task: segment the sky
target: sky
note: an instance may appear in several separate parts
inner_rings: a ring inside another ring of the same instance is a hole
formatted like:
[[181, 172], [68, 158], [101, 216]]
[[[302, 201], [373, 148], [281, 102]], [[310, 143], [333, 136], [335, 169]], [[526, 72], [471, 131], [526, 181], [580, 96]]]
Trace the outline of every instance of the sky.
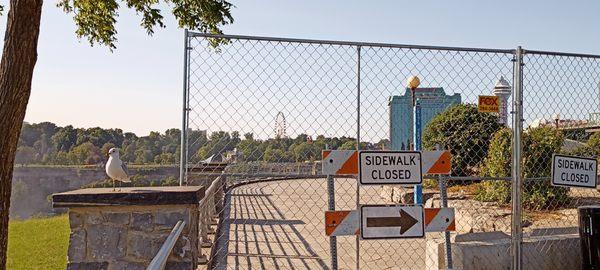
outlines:
[[[600, 54], [600, 1], [428, 1], [347, 1], [293, 1], [289, 0], [267, 1], [248, 0], [240, 1], [232, 0], [234, 23], [223, 28], [225, 33], [230, 34], [393, 43], [468, 47], [513, 48], [519, 45], [531, 49]], [[32, 93], [24, 121], [31, 122], [51, 121], [61, 126], [119, 128], [145, 136], [151, 131], [161, 131], [181, 125], [181, 113], [183, 66], [183, 30], [177, 28], [167, 6], [163, 6], [167, 27], [156, 31], [155, 36], [148, 36], [139, 25], [140, 17], [124, 7], [120, 10], [117, 27], [118, 37], [117, 49], [113, 52], [102, 46], [91, 47], [86, 40], [77, 40], [72, 16], [61, 11], [53, 1], [45, 1], [43, 10], [37, 62], [33, 80]], [[3, 22], [0, 32], [4, 34], [5, 26]]]

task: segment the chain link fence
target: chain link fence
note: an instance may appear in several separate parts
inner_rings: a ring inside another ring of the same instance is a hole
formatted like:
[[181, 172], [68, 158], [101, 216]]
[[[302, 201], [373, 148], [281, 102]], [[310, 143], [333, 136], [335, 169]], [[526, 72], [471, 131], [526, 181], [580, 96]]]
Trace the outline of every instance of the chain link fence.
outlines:
[[[340, 269], [440, 269], [448, 266], [443, 247], [444, 233], [427, 233], [426, 239], [362, 240], [354, 236], [340, 236], [332, 247], [325, 233], [324, 214], [329, 205], [327, 177], [321, 173], [321, 150], [346, 150], [409, 149], [413, 142], [412, 105], [406, 79], [417, 74], [422, 82], [416, 93], [423, 110], [423, 150], [433, 150], [439, 147], [452, 152], [452, 174], [444, 177], [428, 175], [424, 183], [424, 207], [441, 207], [439, 180], [447, 184], [448, 206], [455, 209], [457, 231], [452, 233], [454, 269], [471, 269], [465, 254], [460, 253], [461, 235], [474, 232], [496, 232], [495, 249], [482, 249], [477, 265], [489, 269], [505, 269], [511, 265], [511, 191], [511, 176], [513, 145], [513, 89], [515, 50], [456, 48], [213, 35], [186, 33], [183, 153], [182, 179], [188, 184], [207, 184], [220, 174], [228, 180], [218, 231], [211, 238], [211, 268], [229, 268], [330, 269], [334, 263]], [[600, 128], [599, 57], [526, 51], [523, 62], [524, 121], [522, 163], [523, 185], [522, 189], [523, 265], [527, 268], [549, 269], [539, 262], [560, 246], [578, 250], [576, 206], [598, 204], [597, 190], [551, 187], [549, 179], [552, 153], [597, 156], [600, 151], [600, 136], [596, 140], [593, 132]], [[363, 204], [383, 204], [412, 203], [412, 188], [385, 186], [358, 186], [356, 179], [340, 176], [333, 181], [335, 210], [352, 210]], [[477, 112], [479, 95], [501, 95], [503, 113], [495, 114]], [[574, 266], [568, 261], [553, 261], [566, 270]]]
[[[580, 267], [580, 265], [572, 265], [572, 260], [562, 259], [558, 256], [543, 256], [548, 253], [555, 254], [560, 251], [567, 258], [576, 256], [580, 250], [579, 239], [575, 237], [565, 237], [561, 235], [568, 234], [577, 235], [578, 219], [577, 207], [600, 204], [600, 193], [595, 189], [552, 187], [550, 179], [553, 153], [589, 157], [598, 157], [600, 148], [596, 141], [599, 121], [595, 117], [600, 110], [599, 84], [600, 80], [600, 58], [595, 56], [577, 55], [529, 51], [524, 55], [523, 80], [524, 103], [523, 166], [522, 171], [524, 178], [522, 193], [524, 244], [522, 260], [524, 265], [530, 265], [532, 269], [547, 269], [550, 264], [563, 269]], [[540, 257], [548, 258], [547, 263], [540, 263]]]

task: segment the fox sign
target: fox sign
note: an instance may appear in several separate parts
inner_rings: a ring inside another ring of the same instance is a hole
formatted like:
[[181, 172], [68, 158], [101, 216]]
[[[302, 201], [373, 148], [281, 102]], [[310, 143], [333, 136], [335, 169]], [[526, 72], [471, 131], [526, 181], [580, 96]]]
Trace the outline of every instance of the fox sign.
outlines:
[[478, 112], [494, 113], [498, 113], [500, 110], [500, 100], [498, 96], [479, 96], [478, 103]]

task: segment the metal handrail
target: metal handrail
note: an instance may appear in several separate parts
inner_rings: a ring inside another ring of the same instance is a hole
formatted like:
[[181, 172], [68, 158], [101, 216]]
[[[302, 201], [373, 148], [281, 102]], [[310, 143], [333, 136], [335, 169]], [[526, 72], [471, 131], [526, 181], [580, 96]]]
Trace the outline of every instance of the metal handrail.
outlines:
[[164, 269], [168, 258], [171, 253], [185, 226], [185, 221], [181, 220], [176, 224], [167, 238], [163, 244], [160, 249], [152, 260], [146, 270], [160, 270]]

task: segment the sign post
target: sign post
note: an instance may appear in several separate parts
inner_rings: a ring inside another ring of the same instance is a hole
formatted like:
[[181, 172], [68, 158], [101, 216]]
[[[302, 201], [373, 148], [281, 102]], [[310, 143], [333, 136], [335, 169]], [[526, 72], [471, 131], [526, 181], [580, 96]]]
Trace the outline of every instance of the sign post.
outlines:
[[598, 161], [593, 158], [588, 158], [553, 154], [552, 171], [552, 185], [555, 186], [577, 187], [586, 188], [596, 188], [597, 182], [597, 177]]
[[[331, 211], [335, 210], [335, 180], [332, 174], [328, 174], [327, 177], [328, 202], [328, 210]], [[338, 270], [337, 251], [337, 240], [335, 236], [330, 236], [330, 246], [331, 262], [331, 266], [333, 270]], [[330, 146], [326, 145], [325, 149], [328, 150]]]
[[360, 210], [361, 212], [361, 227], [360, 233], [362, 239], [380, 239], [403, 238], [423, 238], [425, 233], [424, 224], [424, 213], [422, 205], [403, 206], [399, 205], [363, 205]]
[[[421, 135], [422, 131], [421, 122], [421, 100], [417, 98], [414, 107], [414, 133], [413, 131], [414, 139], [413, 137], [414, 145], [414, 151], [421, 151]], [[414, 200], [415, 204], [423, 204], [422, 197], [422, 186], [423, 185], [419, 184], [414, 186]]]
[[409, 185], [422, 183], [422, 160], [420, 152], [412, 151], [359, 151], [359, 182], [363, 185], [380, 185], [384, 184], [393, 185]]

